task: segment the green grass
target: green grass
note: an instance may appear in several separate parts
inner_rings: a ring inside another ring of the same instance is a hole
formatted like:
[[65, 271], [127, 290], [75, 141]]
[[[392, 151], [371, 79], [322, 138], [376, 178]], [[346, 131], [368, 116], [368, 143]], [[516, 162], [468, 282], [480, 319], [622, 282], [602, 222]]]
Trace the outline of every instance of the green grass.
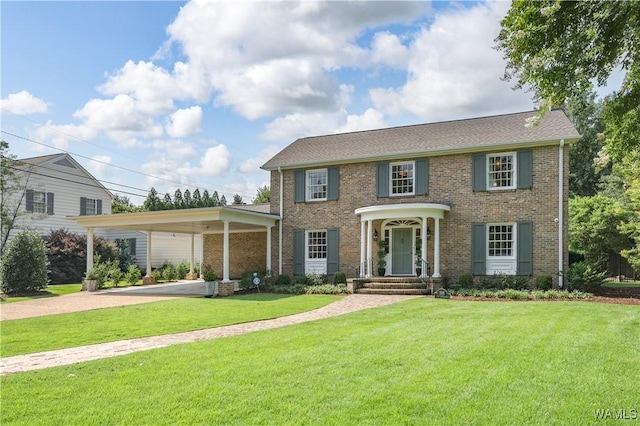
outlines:
[[380, 425], [420, 424], [439, 425], [557, 425], [620, 424], [618, 420], [598, 420], [593, 416], [596, 409], [640, 411], [638, 388], [640, 380], [640, 311], [639, 307], [585, 302], [472, 302], [423, 298], [324, 320], [233, 337], [170, 347], [86, 363], [2, 377], [2, 409], [0, 421], [3, 425], [169, 424]]
[[603, 284], [603, 287], [624, 288], [627, 287], [640, 287], [640, 281], [628, 281], [624, 282], [608, 281]]
[[1, 303], [11, 303], [42, 298], [53, 297], [74, 293], [81, 291], [82, 284], [61, 284], [57, 285], [51, 285], [46, 288], [46, 291], [50, 294], [42, 294], [34, 296], [28, 296], [12, 297], [4, 298], [0, 299]]
[[74, 313], [5, 321], [0, 329], [1, 346], [0, 353], [3, 357], [126, 339], [187, 331], [277, 317], [311, 310], [338, 300], [340, 296], [324, 295], [311, 295], [299, 296], [264, 294], [253, 294], [249, 295], [212, 299], [202, 298], [187, 298]]

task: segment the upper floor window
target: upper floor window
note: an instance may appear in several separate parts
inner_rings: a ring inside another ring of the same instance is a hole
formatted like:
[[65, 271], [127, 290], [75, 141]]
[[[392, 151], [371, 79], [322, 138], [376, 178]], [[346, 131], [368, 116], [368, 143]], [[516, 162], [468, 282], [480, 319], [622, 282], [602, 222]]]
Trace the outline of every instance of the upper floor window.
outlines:
[[31, 210], [35, 213], [46, 213], [46, 192], [34, 191], [33, 194], [33, 210]]
[[50, 192], [38, 191], [28, 189], [26, 190], [25, 205], [26, 211], [33, 213], [53, 215], [54, 213], [53, 209], [54, 203], [54, 194]]
[[328, 174], [327, 169], [319, 169], [315, 170], [310, 170], [306, 172], [307, 192], [307, 201], [322, 201], [327, 200], [327, 192]]
[[391, 195], [410, 195], [414, 194], [414, 164], [413, 160], [408, 162], [399, 162], [390, 164], [391, 170], [390, 182], [391, 186]]
[[89, 215], [102, 215], [102, 200], [98, 199], [93, 199], [89, 198], [81, 197], [80, 202], [80, 216]]
[[516, 168], [515, 153], [499, 153], [501, 154], [487, 155], [488, 189], [510, 189], [516, 187]]

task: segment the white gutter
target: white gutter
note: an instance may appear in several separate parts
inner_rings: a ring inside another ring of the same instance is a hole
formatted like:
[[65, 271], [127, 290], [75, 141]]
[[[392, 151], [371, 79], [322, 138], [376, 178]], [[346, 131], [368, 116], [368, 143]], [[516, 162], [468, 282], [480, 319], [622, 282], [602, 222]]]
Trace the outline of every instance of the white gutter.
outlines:
[[564, 219], [563, 209], [564, 169], [563, 165], [564, 161], [564, 139], [561, 139], [559, 145], [559, 164], [558, 169], [559, 173], [558, 192], [559, 199], [558, 200], [558, 267], [560, 272], [559, 276], [558, 285], [561, 290], [564, 286], [564, 249], [563, 237]]
[[278, 170], [280, 178], [279, 199], [279, 214], [280, 218], [279, 231], [279, 237], [278, 260], [278, 275], [282, 275], [282, 264], [283, 242], [282, 243], [283, 235], [283, 174], [279, 165], [277, 170]]

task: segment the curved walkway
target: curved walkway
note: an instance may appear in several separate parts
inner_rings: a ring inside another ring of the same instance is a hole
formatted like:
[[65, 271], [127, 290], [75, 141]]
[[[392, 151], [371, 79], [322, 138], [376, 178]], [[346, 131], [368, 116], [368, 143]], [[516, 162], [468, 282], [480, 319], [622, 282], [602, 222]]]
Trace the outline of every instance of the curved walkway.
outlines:
[[[338, 301], [314, 310], [278, 318], [186, 332], [132, 339], [51, 351], [8, 357], [0, 359], [0, 375], [36, 370], [111, 357], [174, 345], [231, 336], [251, 332], [264, 330], [337, 316], [357, 311], [383, 306], [397, 302], [423, 296], [403, 296], [351, 294]], [[153, 299], [148, 296], [129, 296], [144, 300]], [[54, 299], [58, 301], [69, 296], [62, 296]], [[116, 300], [124, 296], [117, 296]]]

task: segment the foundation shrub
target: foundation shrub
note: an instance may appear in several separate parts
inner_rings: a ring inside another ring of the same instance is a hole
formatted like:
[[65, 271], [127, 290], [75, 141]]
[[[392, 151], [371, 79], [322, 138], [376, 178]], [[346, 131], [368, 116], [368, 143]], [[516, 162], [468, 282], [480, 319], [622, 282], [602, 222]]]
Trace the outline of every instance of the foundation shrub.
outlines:
[[552, 287], [552, 277], [549, 275], [543, 274], [536, 276], [535, 283], [535, 289], [545, 291], [550, 290]]
[[48, 261], [46, 253], [46, 247], [42, 238], [36, 231], [30, 230], [23, 230], [18, 233], [9, 243], [0, 260], [0, 287], [4, 293], [13, 293], [37, 291], [46, 288], [49, 282], [48, 273]]
[[130, 264], [125, 275], [125, 279], [128, 284], [133, 286], [134, 285], [141, 279], [142, 275], [142, 274], [139, 267], [135, 264]]
[[341, 284], [346, 284], [347, 282], [346, 276], [344, 272], [340, 271], [338, 271], [333, 275], [333, 279], [332, 281], [334, 285]]

